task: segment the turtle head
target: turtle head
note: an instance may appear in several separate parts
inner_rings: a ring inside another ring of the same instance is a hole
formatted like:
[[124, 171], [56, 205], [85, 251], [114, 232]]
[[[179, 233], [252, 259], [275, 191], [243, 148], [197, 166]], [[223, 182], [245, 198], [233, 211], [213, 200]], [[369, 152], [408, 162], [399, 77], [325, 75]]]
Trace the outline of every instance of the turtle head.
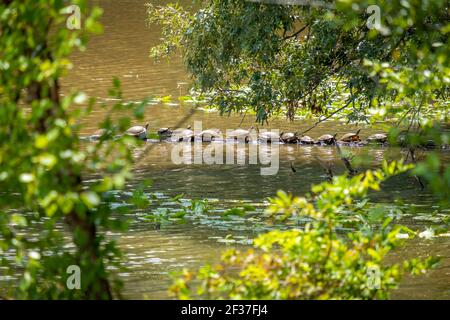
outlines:
[[145, 128], [147, 130], [149, 126], [149, 123], [146, 123]]
[[189, 126], [186, 128], [190, 130], [191, 129], [191, 125], [187, 125]]

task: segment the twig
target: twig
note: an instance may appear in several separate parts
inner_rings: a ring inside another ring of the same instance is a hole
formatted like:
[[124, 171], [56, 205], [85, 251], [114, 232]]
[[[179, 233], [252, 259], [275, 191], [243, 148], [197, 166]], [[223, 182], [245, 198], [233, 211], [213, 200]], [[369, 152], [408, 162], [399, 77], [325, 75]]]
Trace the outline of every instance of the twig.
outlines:
[[337, 150], [338, 154], [340, 158], [344, 163], [345, 166], [348, 171], [350, 176], [353, 176], [357, 174], [357, 170], [354, 169], [351, 164], [350, 159], [344, 156], [341, 150], [339, 145], [336, 142], [334, 143]]
[[247, 110], [246, 110], [243, 117], [242, 117], [241, 121], [239, 125], [240, 128], [242, 124], [243, 123], [247, 113]]
[[344, 106], [336, 110], [324, 118], [320, 119], [312, 126], [306, 130], [300, 133], [300, 135], [302, 135], [311, 130], [321, 123], [327, 120], [344, 109], [347, 108], [354, 99], [354, 97], [352, 97]]
[[282, 38], [284, 39], [282, 40], [285, 40], [295, 37], [303, 31], [309, 26], [307, 25], [306, 25], [299, 30], [293, 34]]
[[[416, 161], [415, 152], [414, 148], [410, 147], [409, 150], [409, 154], [411, 155], [411, 159], [414, 164], [416, 164]], [[425, 188], [425, 187], [422, 181], [419, 176], [415, 175], [414, 176], [416, 180], [417, 180], [421, 187], [421, 190], [424, 190]]]
[[293, 161], [291, 161], [290, 165], [292, 172], [295, 172], [293, 173], [297, 172], [296, 168], [294, 166]]

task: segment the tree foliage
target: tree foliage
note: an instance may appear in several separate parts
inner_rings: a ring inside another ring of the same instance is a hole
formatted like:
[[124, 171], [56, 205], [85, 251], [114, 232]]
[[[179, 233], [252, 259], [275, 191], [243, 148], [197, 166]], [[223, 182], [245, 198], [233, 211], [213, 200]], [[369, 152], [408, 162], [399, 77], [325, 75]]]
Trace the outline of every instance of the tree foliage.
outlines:
[[[207, 0], [197, 2], [198, 6], [187, 11], [177, 5], [159, 7], [149, 6], [150, 22], [159, 22], [162, 26], [164, 40], [162, 44], [152, 49], [152, 56], [163, 56], [175, 52], [175, 48], [180, 48], [187, 67], [199, 89], [213, 94], [213, 102], [225, 113], [247, 109], [254, 111], [258, 121], [262, 122], [283, 111], [291, 120], [298, 111], [306, 109], [318, 113], [325, 113], [340, 108], [352, 107], [350, 120], [366, 120], [368, 116], [367, 110], [371, 107], [396, 106], [396, 112], [438, 101], [448, 100], [449, 78], [449, 56], [448, 35], [450, 28], [448, 16], [448, 2], [444, 0], [430, 1], [411, 0], [405, 1], [376, 1], [381, 13], [381, 25], [371, 28], [367, 23], [373, 17], [365, 10], [374, 3], [370, 1], [320, 1], [314, 6], [306, 2], [300, 5], [284, 5], [267, 1]], [[171, 28], [174, 22], [178, 28]]]
[[[74, 91], [62, 96], [59, 81], [71, 67], [69, 56], [73, 50], [85, 50], [88, 34], [101, 31], [101, 25], [97, 22], [101, 9], [88, 7], [87, 1], [59, 1], [37, 0], [16, 1], [2, 0], [0, 4], [0, 224], [0, 257], [2, 282], [8, 273], [12, 283], [9, 288], [3, 286], [0, 295], [22, 299], [63, 298], [111, 299], [119, 287], [107, 266], [114, 266], [121, 254], [113, 241], [104, 237], [104, 230], [123, 230], [126, 225], [122, 219], [113, 218], [109, 203], [115, 198], [108, 190], [123, 188], [125, 180], [130, 176], [131, 158], [128, 145], [135, 142], [125, 138], [112, 142], [110, 138], [129, 124], [129, 118], [123, 118], [115, 125], [109, 115], [101, 124], [105, 131], [98, 144], [83, 144], [80, 137], [80, 119], [89, 113], [96, 101], [89, 100], [84, 93]], [[79, 5], [83, 14], [83, 28], [79, 30], [70, 30], [66, 28], [64, 9], [70, 5]], [[81, 268], [81, 290], [69, 290], [65, 283], [68, 277], [67, 269], [71, 264]], [[117, 98], [121, 99], [120, 84], [116, 79], [110, 93]], [[101, 175], [95, 183], [87, 183], [87, 178], [93, 175]], [[117, 102], [108, 114], [125, 106]]]

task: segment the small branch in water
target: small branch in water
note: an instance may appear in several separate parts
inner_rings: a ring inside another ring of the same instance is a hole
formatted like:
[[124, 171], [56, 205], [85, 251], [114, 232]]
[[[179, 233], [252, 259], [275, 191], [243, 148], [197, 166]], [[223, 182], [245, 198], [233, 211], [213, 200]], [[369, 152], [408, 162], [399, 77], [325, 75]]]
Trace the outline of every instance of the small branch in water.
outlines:
[[294, 164], [292, 160], [290, 164], [290, 165], [292, 172], [295, 172], [293, 173], [297, 172], [296, 167], [295, 169]]
[[311, 130], [321, 123], [327, 120], [333, 116], [346, 108], [353, 102], [354, 98], [353, 96], [344, 106], [336, 110], [324, 118], [320, 119], [316, 122], [311, 127], [304, 131], [299, 134], [300, 135], [302, 135]]
[[351, 162], [349, 158], [344, 156], [341, 150], [339, 145], [336, 142], [334, 143], [337, 150], [339, 156], [344, 163], [345, 166], [348, 171], [350, 176], [353, 176], [357, 174], [357, 170], [356, 170], [352, 167]]
[[[411, 147], [409, 149], [408, 155], [410, 155], [413, 163], [416, 164], [415, 149]], [[419, 176], [415, 175], [414, 176], [416, 180], [417, 180], [421, 187], [421, 190], [424, 190], [425, 188], [425, 186]]]
[[247, 110], [245, 110], [245, 112], [243, 116], [239, 125], [239, 127], [241, 127], [243, 122], [244, 122], [245, 118], [247, 114]]
[[315, 157], [315, 158], [323, 168], [325, 171], [327, 178], [327, 180], [331, 182], [333, 178], [333, 174], [332, 167], [329, 163], [325, 163], [320, 159], [316, 156]]

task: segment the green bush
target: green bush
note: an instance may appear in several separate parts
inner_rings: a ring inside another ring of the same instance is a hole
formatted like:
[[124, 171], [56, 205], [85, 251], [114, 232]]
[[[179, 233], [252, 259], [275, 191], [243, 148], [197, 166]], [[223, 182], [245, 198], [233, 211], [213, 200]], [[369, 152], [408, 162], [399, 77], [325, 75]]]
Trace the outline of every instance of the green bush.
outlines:
[[[184, 271], [182, 276], [176, 279], [171, 291], [179, 298], [236, 299], [385, 299], [389, 297], [390, 290], [396, 287], [404, 273], [421, 274], [437, 262], [432, 257], [425, 260], [415, 259], [405, 261], [401, 264], [386, 264], [384, 260], [387, 254], [402, 243], [404, 238], [413, 236], [414, 232], [403, 226], [393, 226], [389, 218], [380, 225], [372, 227], [362, 222], [367, 212], [358, 200], [364, 197], [369, 190], [378, 190], [381, 182], [392, 176], [407, 170], [411, 167], [395, 162], [389, 164], [384, 163], [382, 170], [369, 171], [349, 179], [345, 176], [335, 177], [333, 182], [316, 185], [312, 189], [312, 194], [305, 197], [295, 197], [280, 191], [275, 198], [271, 199], [267, 212], [271, 217], [284, 219], [297, 216], [308, 217], [310, 221], [301, 228], [284, 231], [275, 230], [258, 236], [254, 241], [254, 248], [244, 253], [234, 249], [226, 251], [221, 258], [221, 263], [215, 266], [207, 265], [196, 272]], [[353, 216], [361, 216], [360, 222], [354, 224], [353, 230], [346, 235], [342, 227], [349, 213]]]

